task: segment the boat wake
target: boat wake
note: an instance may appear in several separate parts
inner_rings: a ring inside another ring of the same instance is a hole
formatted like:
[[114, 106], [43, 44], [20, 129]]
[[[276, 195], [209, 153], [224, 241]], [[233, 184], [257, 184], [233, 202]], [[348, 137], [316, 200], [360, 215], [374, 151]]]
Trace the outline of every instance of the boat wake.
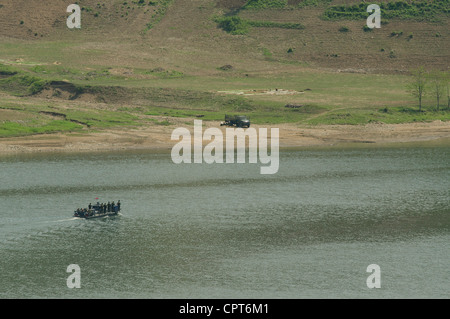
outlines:
[[[66, 222], [77, 220], [85, 220], [85, 218], [77, 217], [73, 217], [71, 218], [58, 220], [52, 221], [48, 221], [48, 223]], [[104, 216], [100, 216], [100, 218], [104, 218], [113, 217], [115, 216], [110, 216], [106, 215]], [[117, 213], [116, 217], [117, 216], [124, 216], [120, 213]]]
[[83, 218], [75, 217], [71, 217], [73, 218], [58, 220], [52, 222], [63, 222], [76, 220], [80, 220]]

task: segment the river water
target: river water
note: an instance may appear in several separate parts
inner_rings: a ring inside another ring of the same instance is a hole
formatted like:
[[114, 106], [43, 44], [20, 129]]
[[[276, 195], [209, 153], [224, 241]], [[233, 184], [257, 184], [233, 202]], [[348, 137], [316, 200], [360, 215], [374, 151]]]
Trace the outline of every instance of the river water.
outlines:
[[[122, 153], [27, 155], [0, 157], [0, 298], [449, 298], [450, 292], [450, 147], [360, 147], [339, 149], [329, 148], [281, 151], [279, 172], [274, 175], [260, 175], [260, 164], [173, 164], [169, 153], [128, 152]], [[122, 200], [121, 216], [89, 220], [72, 218], [73, 209], [95, 202], [97, 197], [103, 202]], [[81, 288], [68, 289], [68, 265], [79, 265]], [[369, 289], [365, 280], [373, 274], [366, 269], [371, 264], [378, 264], [380, 288]]]

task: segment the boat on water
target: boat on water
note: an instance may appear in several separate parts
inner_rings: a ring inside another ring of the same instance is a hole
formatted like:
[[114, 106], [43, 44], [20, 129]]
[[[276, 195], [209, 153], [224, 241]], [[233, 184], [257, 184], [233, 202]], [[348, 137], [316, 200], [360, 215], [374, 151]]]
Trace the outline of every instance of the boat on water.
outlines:
[[87, 219], [99, 218], [109, 216], [114, 216], [118, 215], [118, 212], [99, 213], [100, 212], [90, 212], [79, 214], [76, 211], [74, 214], [74, 217], [82, 218]]
[[75, 210], [73, 216], [80, 218], [89, 219], [105, 217], [110, 216], [115, 216], [119, 214], [121, 207], [120, 201], [118, 201], [117, 204], [111, 203], [106, 204], [102, 204], [98, 203], [94, 205], [89, 204], [89, 208], [79, 209]]

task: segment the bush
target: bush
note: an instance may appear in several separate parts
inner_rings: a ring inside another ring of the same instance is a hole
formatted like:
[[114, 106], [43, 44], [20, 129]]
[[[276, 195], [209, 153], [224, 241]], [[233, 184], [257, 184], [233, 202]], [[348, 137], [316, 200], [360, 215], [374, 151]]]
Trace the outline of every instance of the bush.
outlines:
[[249, 23], [245, 20], [237, 16], [234, 16], [230, 17], [225, 17], [217, 19], [218, 24], [220, 28], [221, 28], [225, 31], [235, 35], [242, 35], [248, 33], [249, 29]]
[[266, 21], [247, 21], [247, 22], [250, 26], [257, 27], [277, 28], [290, 29], [304, 29], [304, 26], [298, 23], [285, 23]]
[[253, 9], [257, 9], [276, 8], [282, 8], [286, 7], [288, 1], [286, 0], [250, 0], [246, 2], [248, 3], [244, 6], [244, 8]]
[[220, 70], [225, 71], [232, 70], [233, 68], [233, 66], [228, 64], [226, 65], [224, 65], [218, 68]]
[[30, 95], [33, 95], [38, 93], [42, 91], [43, 90], [47, 83], [46, 81], [38, 79], [39, 80], [34, 81], [28, 88], [28, 91]]
[[392, 32], [391, 33], [391, 37], [397, 36], [401, 36], [403, 33], [403, 31], [394, 31]]

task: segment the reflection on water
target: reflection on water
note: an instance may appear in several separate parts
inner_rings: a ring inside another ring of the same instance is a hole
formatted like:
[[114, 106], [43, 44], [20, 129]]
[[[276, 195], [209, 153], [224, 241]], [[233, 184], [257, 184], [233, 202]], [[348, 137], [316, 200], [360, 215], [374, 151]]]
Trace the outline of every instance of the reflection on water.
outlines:
[[[174, 165], [169, 154], [120, 153], [25, 156], [0, 158], [0, 219], [0, 297], [55, 298], [261, 298], [448, 297], [450, 238], [450, 147], [431, 148], [379, 148], [302, 150], [281, 152], [280, 169], [277, 175], [260, 175], [257, 164], [211, 165], [202, 164]], [[122, 215], [94, 220], [72, 218], [72, 210], [95, 201], [96, 196], [102, 201], [122, 200]], [[366, 287], [366, 267], [374, 263], [380, 265], [382, 272], [382, 289], [371, 290]], [[77, 263], [81, 269], [81, 289], [68, 289], [66, 267]]]

